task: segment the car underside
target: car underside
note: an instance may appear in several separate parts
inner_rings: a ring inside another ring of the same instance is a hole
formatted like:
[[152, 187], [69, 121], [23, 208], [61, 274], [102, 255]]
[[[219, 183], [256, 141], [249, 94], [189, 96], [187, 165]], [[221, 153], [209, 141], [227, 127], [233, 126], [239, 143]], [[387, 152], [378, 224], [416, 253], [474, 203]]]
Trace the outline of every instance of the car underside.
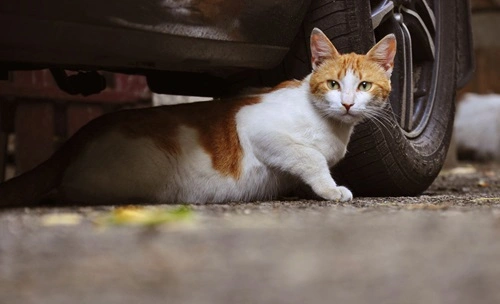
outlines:
[[[60, 0], [35, 1], [28, 0], [4, 1], [0, 4], [0, 26], [3, 30], [0, 34], [0, 67], [4, 72], [9, 70], [50, 68], [54, 70], [104, 70], [147, 75], [153, 92], [211, 96], [225, 94], [232, 78], [243, 78], [251, 71], [273, 69], [284, 59], [296, 36], [305, 34], [299, 32], [310, 3], [308, 0], [288, 1], [247, 0], [243, 1], [173, 0], [122, 1], [118, 0], [99, 1], [95, 0], [66, 1]], [[409, 1], [373, 1], [369, 2], [374, 8], [366, 23], [366, 33], [359, 33], [360, 37], [372, 35], [373, 24], [378, 25], [392, 8]], [[459, 41], [464, 45], [459, 48], [463, 75], [459, 75], [459, 79], [466, 77], [470, 62], [470, 37], [466, 36]], [[195, 81], [199, 86], [193, 93], [185, 89], [183, 84], [187, 81]], [[470, 34], [466, 23], [460, 23], [456, 31], [464, 35]], [[61, 73], [56, 73], [55, 78], [61, 79]], [[83, 81], [96, 75], [82, 77]], [[365, 8], [358, 7], [359, 11], [369, 11]], [[324, 7], [332, 1], [323, 1]], [[373, 43], [373, 37], [367, 41]], [[459, 1], [465, 6], [465, 1]]]

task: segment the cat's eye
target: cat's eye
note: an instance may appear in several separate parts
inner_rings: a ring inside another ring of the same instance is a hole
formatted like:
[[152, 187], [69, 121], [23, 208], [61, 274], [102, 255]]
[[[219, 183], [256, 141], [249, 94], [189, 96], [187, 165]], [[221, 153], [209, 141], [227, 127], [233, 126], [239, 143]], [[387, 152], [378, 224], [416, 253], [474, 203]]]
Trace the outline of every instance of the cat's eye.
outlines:
[[328, 80], [327, 83], [328, 88], [332, 90], [339, 90], [340, 88], [340, 84], [336, 81], [332, 80]]
[[372, 85], [372, 84], [373, 83], [364, 81], [360, 83], [358, 87], [358, 90], [363, 91], [369, 91], [371, 89]]

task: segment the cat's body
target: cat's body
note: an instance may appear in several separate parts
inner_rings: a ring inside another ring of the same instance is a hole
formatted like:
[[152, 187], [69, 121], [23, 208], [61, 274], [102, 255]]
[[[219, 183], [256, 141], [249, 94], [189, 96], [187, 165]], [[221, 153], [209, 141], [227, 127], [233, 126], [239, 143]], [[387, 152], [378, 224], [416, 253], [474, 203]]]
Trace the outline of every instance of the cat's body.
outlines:
[[[306, 156], [292, 154], [287, 157], [283, 156], [295, 146], [302, 146], [318, 152], [331, 166], [343, 157], [352, 126], [337, 124], [321, 117], [308, 100], [308, 86], [306, 81], [300, 87], [283, 88], [264, 95], [231, 100], [215, 101], [204, 104], [191, 104], [134, 111], [134, 120], [123, 119], [84, 148], [68, 168], [62, 179], [61, 189], [67, 196], [91, 201], [117, 199], [122, 201], [135, 197], [149, 201], [166, 202], [212, 202], [267, 199], [284, 194], [295, 184], [289, 173], [291, 169], [297, 172], [304, 171], [303, 166], [309, 166]], [[138, 121], [157, 124], [158, 130], [168, 130], [169, 138], [161, 140], [142, 134], [143, 130], [136, 130]]]
[[[317, 30], [312, 35], [313, 73], [301, 81], [288, 81], [264, 93], [224, 100], [117, 112], [99, 118], [82, 129], [59, 151], [48, 161], [32, 171], [0, 186], [0, 205], [13, 205], [33, 200], [54, 189], [63, 200], [86, 203], [119, 203], [142, 202], [169, 203], [244, 201], [274, 198], [286, 194], [300, 184], [308, 185], [320, 198], [331, 200], [350, 200], [353, 196], [347, 188], [337, 186], [330, 174], [329, 168], [336, 164], [345, 154], [347, 145], [354, 126], [371, 112], [382, 107], [390, 91], [390, 75], [395, 49], [395, 40], [391, 36], [368, 61], [365, 55], [339, 55], [321, 31]], [[370, 89], [360, 93], [361, 83], [369, 81]], [[330, 79], [337, 79], [337, 86]], [[355, 90], [347, 89], [354, 84]], [[340, 91], [340, 85], [347, 87]]]

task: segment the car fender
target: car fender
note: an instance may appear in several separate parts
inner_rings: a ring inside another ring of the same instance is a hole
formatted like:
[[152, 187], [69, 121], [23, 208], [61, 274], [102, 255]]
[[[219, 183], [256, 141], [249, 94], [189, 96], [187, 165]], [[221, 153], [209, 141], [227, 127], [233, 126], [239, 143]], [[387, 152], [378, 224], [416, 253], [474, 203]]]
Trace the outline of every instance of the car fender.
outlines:
[[470, 2], [466, 0], [458, 1], [456, 16], [457, 20], [457, 29], [455, 33], [457, 36], [457, 56], [456, 60], [457, 74], [457, 88], [462, 88], [471, 78], [475, 69], [474, 58], [473, 40], [471, 24], [471, 13]]

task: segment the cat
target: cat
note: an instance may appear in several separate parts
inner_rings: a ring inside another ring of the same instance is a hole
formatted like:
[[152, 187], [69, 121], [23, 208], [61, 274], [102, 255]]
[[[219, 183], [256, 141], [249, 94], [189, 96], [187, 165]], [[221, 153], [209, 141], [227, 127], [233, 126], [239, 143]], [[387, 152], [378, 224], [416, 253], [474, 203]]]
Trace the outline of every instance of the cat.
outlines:
[[261, 200], [275, 198], [286, 194], [299, 185], [307, 185], [321, 200], [350, 201], [353, 196], [350, 190], [336, 184], [329, 170], [344, 157], [349, 139], [356, 124], [385, 107], [391, 88], [390, 80], [396, 51], [395, 35], [389, 34], [376, 44], [366, 55], [348, 54], [341, 55], [321, 30], [314, 28], [310, 38], [312, 72], [302, 80], [290, 80], [262, 92], [224, 100], [120, 111], [101, 116], [85, 126], [48, 160], [33, 170], [0, 185], [0, 206], [14, 206], [34, 202], [50, 192], [55, 192], [60, 199], [66, 202], [91, 204], [156, 203], [194, 203]]

